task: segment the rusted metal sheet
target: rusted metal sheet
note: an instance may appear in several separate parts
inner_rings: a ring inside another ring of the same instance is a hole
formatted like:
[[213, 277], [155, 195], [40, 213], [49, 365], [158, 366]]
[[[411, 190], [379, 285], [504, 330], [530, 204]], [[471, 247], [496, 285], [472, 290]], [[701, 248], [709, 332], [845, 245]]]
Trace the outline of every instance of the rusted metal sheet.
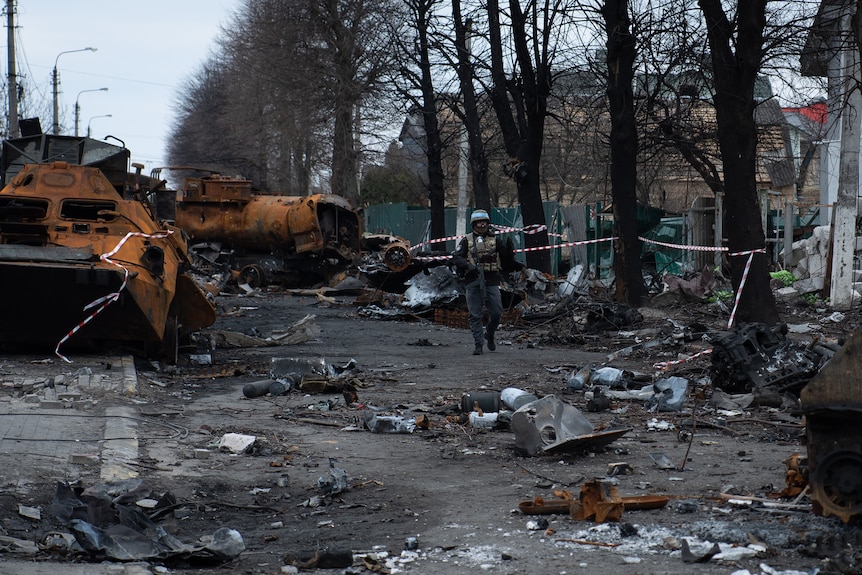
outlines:
[[[86, 347], [108, 342], [132, 343], [153, 354], [175, 348], [179, 332], [189, 332], [211, 325], [215, 320], [215, 309], [184, 271], [190, 266], [186, 242], [180, 229], [157, 221], [147, 203], [134, 198], [135, 193], [127, 187], [127, 177], [118, 173], [112, 182], [100, 168], [63, 161], [27, 164], [22, 156], [38, 161], [44, 158], [28, 151], [27, 142], [4, 143], [3, 177], [6, 184], [0, 192], [0, 273], [5, 280], [0, 285], [0, 296], [6, 304], [0, 329], [0, 343], [55, 346]], [[112, 147], [120, 158], [129, 151]], [[71, 138], [57, 137], [60, 144]]]
[[332, 194], [319, 194], [303, 197], [253, 194], [250, 181], [215, 175], [202, 178], [188, 178], [176, 205], [176, 225], [184, 230], [194, 242], [217, 242], [232, 250], [232, 268], [247, 269], [251, 282], [260, 284], [278, 280], [279, 275], [290, 275], [291, 271], [318, 272], [325, 277], [327, 269], [352, 261], [360, 253], [363, 224], [361, 217], [346, 199]]
[[862, 431], [859, 426], [862, 419], [862, 380], [858, 377], [862, 370], [862, 335], [857, 331], [806, 385], [800, 392], [801, 407], [805, 416], [808, 463], [808, 478], [811, 492], [812, 508], [818, 514], [838, 517], [846, 523], [862, 515]]
[[604, 446], [614, 441], [633, 429], [629, 427], [596, 431], [591, 423], [574, 405], [563, 402], [551, 394], [538, 400], [528, 403], [514, 412], [510, 425], [515, 434], [516, 449], [527, 455], [533, 456], [541, 454], [569, 453], [586, 451]]

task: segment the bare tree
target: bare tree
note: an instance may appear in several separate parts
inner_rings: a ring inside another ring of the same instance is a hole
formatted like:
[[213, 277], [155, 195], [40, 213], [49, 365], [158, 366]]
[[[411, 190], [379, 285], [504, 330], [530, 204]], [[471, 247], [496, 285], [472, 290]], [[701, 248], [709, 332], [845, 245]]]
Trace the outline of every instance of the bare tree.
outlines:
[[[504, 55], [503, 30], [500, 16], [505, 15], [500, 9], [497, 0], [489, 0], [487, 5], [492, 84], [491, 98], [500, 126], [506, 150], [509, 156], [507, 171], [516, 182], [524, 226], [538, 226], [539, 232], [525, 235], [526, 248], [539, 248], [549, 245], [540, 187], [540, 166], [545, 135], [544, 130], [548, 110], [547, 105], [553, 80], [552, 69], [556, 45], [552, 45], [552, 36], [561, 34], [561, 30], [554, 28], [565, 13], [561, 5], [550, 0], [528, 4], [528, 12], [523, 12], [518, 0], [509, 0], [508, 32], [512, 42], [514, 59], [511, 77], [507, 77]], [[531, 250], [527, 252], [527, 267], [550, 272], [550, 254], [544, 250]]]
[[637, 234], [637, 204], [636, 177], [638, 142], [635, 118], [633, 84], [636, 52], [635, 39], [631, 31], [628, 0], [605, 0], [602, 11], [604, 17], [607, 37], [607, 60], [608, 74], [607, 91], [611, 120], [610, 146], [611, 154], [611, 176], [615, 225], [618, 231], [618, 240], [614, 243], [615, 256], [616, 300], [638, 307], [643, 304], [646, 297], [646, 290], [640, 264], [641, 243]]
[[[398, 73], [393, 81], [397, 91], [408, 104], [408, 114], [416, 111], [420, 112], [424, 134], [423, 148], [428, 201], [430, 205], [431, 219], [430, 238], [436, 239], [445, 237], [445, 181], [442, 159], [444, 145], [438, 119], [440, 101], [434, 86], [434, 73], [431, 56], [434, 46], [435, 12], [443, 0], [405, 0], [407, 19], [404, 23], [395, 21], [391, 34], [397, 47]], [[444, 249], [444, 244], [435, 242], [433, 249]]]
[[247, 2], [237, 16], [236, 25], [225, 31], [219, 42], [219, 50], [177, 96], [178, 123], [174, 130], [169, 155], [172, 164], [198, 165], [250, 178], [256, 187], [263, 190], [303, 196], [311, 192], [312, 176], [322, 170], [325, 151], [330, 150], [328, 98], [308, 99], [307, 93], [325, 94], [327, 88], [316, 71], [320, 50], [309, 34], [308, 13], [303, 3], [265, 0], [258, 2]]
[[[249, 175], [259, 188], [301, 195], [309, 193], [328, 178], [331, 191], [358, 203], [359, 147], [357, 143], [363, 102], [378, 95], [378, 81], [392, 54], [384, 18], [396, 13], [400, 5], [394, 0], [317, 0], [310, 3], [297, 0], [247, 0], [237, 14], [236, 25], [224, 31], [218, 59], [178, 99], [180, 116], [173, 138], [184, 146], [173, 146], [172, 161], [200, 162], [202, 151], [228, 149], [231, 157], [220, 168]], [[194, 103], [208, 100], [204, 92], [218, 93], [219, 117], [194, 109]], [[203, 145], [189, 146], [192, 140]]]
[[[697, 0], [707, 22], [715, 94], [714, 99], [718, 129], [718, 142], [722, 158], [725, 192], [724, 224], [728, 234], [732, 284], [740, 296], [735, 319], [740, 322], [761, 322], [772, 325], [780, 319], [769, 281], [767, 256], [762, 251], [765, 244], [756, 187], [756, 161], [757, 129], [754, 116], [754, 89], [763, 58], [763, 35], [766, 24], [766, 0], [755, 0], [738, 3], [732, 18], [728, 18], [721, 0]], [[745, 288], [739, 292], [745, 274]]]
[[241, 170], [250, 175], [249, 166], [244, 164], [235, 154], [235, 146], [224, 145], [223, 132], [222, 128], [226, 127], [225, 118], [230, 117], [228, 89], [229, 80], [215, 60], [207, 63], [191, 78], [184, 85], [175, 106], [178, 117], [173, 136], [169, 141], [167, 152], [169, 163], [176, 166], [191, 166], [218, 171]]
[[488, 167], [479, 103], [474, 86], [475, 76], [471, 51], [471, 36], [473, 32], [473, 24], [471, 19], [462, 17], [461, 0], [452, 0], [453, 25], [455, 30], [454, 41], [457, 58], [456, 67], [460, 89], [462, 107], [458, 112], [466, 130], [469, 149], [469, 162], [471, 167], [474, 202], [476, 207], [491, 210]]
[[359, 160], [356, 142], [357, 128], [356, 124], [357, 108], [368, 95], [376, 91], [379, 83], [391, 64], [392, 44], [386, 33], [391, 28], [385, 24], [389, 18], [398, 17], [400, 5], [394, 0], [314, 0], [308, 4], [316, 35], [326, 46], [320, 71], [326, 76], [331, 89], [333, 112], [333, 135], [331, 184], [333, 192], [359, 204], [358, 187]]

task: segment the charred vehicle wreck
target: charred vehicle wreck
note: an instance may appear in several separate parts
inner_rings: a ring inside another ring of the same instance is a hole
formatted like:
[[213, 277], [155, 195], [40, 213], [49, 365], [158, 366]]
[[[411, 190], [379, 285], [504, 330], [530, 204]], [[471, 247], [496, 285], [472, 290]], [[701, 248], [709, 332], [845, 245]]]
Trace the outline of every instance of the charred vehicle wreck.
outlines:
[[862, 434], [859, 423], [862, 412], [862, 387], [859, 376], [862, 365], [862, 337], [857, 331], [806, 385], [800, 393], [801, 407], [806, 426], [805, 439], [807, 450], [807, 470], [812, 508], [817, 514], [838, 517], [845, 523], [862, 518]]
[[0, 345], [52, 346], [60, 357], [62, 348], [90, 349], [115, 344], [127, 345], [149, 355], [175, 359], [179, 338], [215, 322], [215, 308], [186, 272], [190, 266], [185, 237], [180, 229], [157, 219], [147, 194], [136, 185], [137, 179], [127, 171], [131, 153], [126, 148], [87, 138], [41, 134], [4, 141], [0, 165], [3, 187], [0, 191], [0, 271], [5, 279], [0, 292], [7, 303], [0, 333]]
[[302, 197], [253, 193], [251, 181], [213, 174], [208, 176], [187, 178], [176, 202], [175, 223], [190, 236], [196, 254], [217, 265], [228, 265], [237, 275], [237, 281], [255, 287], [273, 283], [289, 287], [305, 287], [329, 279], [357, 259], [360, 253], [363, 225], [360, 215], [345, 198], [330, 194], [318, 194]]
[[733, 393], [761, 392], [769, 390], [798, 396], [798, 405], [805, 422], [804, 444], [807, 450], [807, 457], [799, 459], [799, 473], [806, 480], [813, 511], [818, 515], [834, 516], [846, 523], [862, 518], [862, 435], [859, 430], [859, 422], [862, 415], [862, 390], [858, 375], [862, 369], [862, 336], [857, 332], [841, 346], [819, 339], [805, 345], [786, 338], [787, 326], [782, 323], [771, 327], [758, 323], [740, 325], [734, 332], [722, 332], [712, 339], [713, 382], [717, 388]]

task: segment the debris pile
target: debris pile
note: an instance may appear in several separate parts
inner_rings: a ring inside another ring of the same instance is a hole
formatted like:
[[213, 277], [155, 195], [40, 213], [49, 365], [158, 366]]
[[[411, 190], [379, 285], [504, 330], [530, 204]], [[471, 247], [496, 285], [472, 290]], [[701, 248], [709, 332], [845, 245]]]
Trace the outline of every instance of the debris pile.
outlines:
[[176, 508], [178, 504], [168, 492], [155, 499], [151, 498], [152, 492], [139, 480], [101, 484], [85, 489], [76, 489], [67, 484], [59, 483], [49, 512], [66, 525], [74, 538], [52, 535], [51, 549], [53, 553], [82, 554], [94, 559], [109, 559], [119, 561], [163, 560], [180, 558], [214, 562], [230, 562], [246, 549], [240, 532], [227, 527], [220, 527], [210, 535], [204, 536], [195, 544], [185, 543], [172, 536], [156, 523], [154, 519]]

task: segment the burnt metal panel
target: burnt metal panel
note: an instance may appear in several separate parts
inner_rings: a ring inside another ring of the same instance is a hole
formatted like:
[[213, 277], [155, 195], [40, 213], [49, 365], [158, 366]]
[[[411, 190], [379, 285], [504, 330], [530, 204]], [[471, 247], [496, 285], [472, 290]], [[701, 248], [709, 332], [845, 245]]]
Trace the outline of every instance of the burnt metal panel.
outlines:
[[130, 151], [126, 148], [92, 138], [42, 134], [19, 138], [4, 140], [0, 155], [0, 180], [4, 186], [27, 164], [41, 164], [61, 161], [76, 165], [84, 165], [98, 168], [121, 194], [126, 185], [130, 155]]

